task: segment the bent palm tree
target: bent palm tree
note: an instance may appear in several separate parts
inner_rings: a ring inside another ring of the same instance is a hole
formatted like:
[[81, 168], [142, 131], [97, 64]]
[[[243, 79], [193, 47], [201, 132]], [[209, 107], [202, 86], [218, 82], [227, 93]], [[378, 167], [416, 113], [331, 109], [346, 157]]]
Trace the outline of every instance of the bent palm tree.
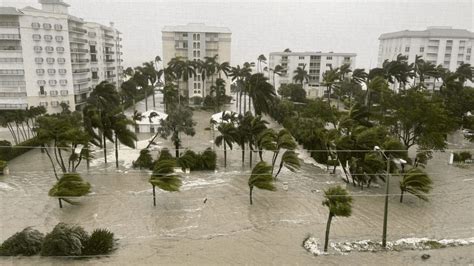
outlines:
[[216, 145], [219, 147], [223, 144], [224, 146], [224, 164], [226, 168], [227, 156], [227, 145], [232, 151], [232, 143], [236, 141], [236, 137], [237, 131], [233, 124], [231, 123], [221, 123], [218, 127], [218, 131], [219, 131], [221, 135], [217, 136], [215, 140]]
[[272, 167], [270, 166], [265, 162], [259, 162], [253, 169], [250, 177], [248, 183], [250, 190], [249, 194], [250, 198], [250, 203], [252, 206], [253, 202], [253, 188], [256, 187], [260, 189], [263, 189], [271, 191], [275, 191], [277, 189], [276, 188], [273, 183], [273, 179], [271, 174], [270, 172]]
[[169, 159], [165, 159], [163, 160], [159, 160], [155, 166], [152, 174], [149, 180], [153, 188], [153, 202], [156, 207], [156, 201], [155, 186], [165, 191], [174, 192], [178, 191], [182, 184], [180, 176], [174, 173], [174, 168], [176, 164], [175, 160]]
[[327, 223], [325, 239], [324, 252], [328, 252], [327, 251], [331, 221], [333, 217], [338, 216], [344, 217], [348, 217], [351, 215], [352, 203], [352, 197], [347, 193], [346, 189], [339, 186], [335, 186], [337, 187], [332, 187], [325, 191], [325, 200], [323, 201], [323, 205], [329, 207], [329, 215]]
[[296, 172], [300, 167], [300, 162], [296, 153], [292, 150], [288, 150], [283, 153], [283, 154], [281, 159], [279, 168], [277, 173], [275, 174], [274, 179], [276, 179], [280, 172], [284, 165], [287, 169], [288, 169], [293, 172]]
[[425, 201], [428, 201], [428, 198], [422, 194], [427, 194], [432, 188], [432, 181], [428, 175], [425, 172], [418, 168], [412, 168], [403, 175], [403, 179], [400, 182], [400, 187], [401, 191], [400, 200], [401, 204], [403, 201], [403, 196], [405, 192], [410, 193], [419, 198]]
[[50, 190], [48, 194], [52, 197], [57, 197], [58, 199], [60, 208], [62, 208], [62, 200], [63, 200], [71, 204], [75, 204], [75, 202], [68, 199], [64, 199], [63, 197], [80, 197], [85, 195], [89, 193], [91, 186], [88, 182], [84, 181], [80, 175], [76, 173], [65, 173]]

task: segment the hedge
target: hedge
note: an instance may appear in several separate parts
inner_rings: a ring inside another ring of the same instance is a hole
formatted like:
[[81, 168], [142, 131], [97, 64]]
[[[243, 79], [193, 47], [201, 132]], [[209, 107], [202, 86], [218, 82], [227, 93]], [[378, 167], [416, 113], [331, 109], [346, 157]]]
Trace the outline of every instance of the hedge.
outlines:
[[9, 161], [29, 151], [35, 147], [37, 147], [41, 145], [41, 143], [36, 139], [38, 138], [33, 138], [11, 147], [4, 147], [0, 148], [0, 160], [7, 161]]

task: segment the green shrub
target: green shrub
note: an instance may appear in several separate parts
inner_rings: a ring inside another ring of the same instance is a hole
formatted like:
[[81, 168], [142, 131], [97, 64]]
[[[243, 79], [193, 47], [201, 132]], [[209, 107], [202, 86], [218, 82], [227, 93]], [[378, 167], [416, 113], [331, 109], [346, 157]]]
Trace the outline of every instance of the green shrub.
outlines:
[[462, 151], [464, 152], [460, 152], [459, 155], [461, 161], [464, 162], [464, 161], [472, 159], [472, 156], [470, 152], [468, 151]]
[[82, 255], [83, 250], [85, 246], [89, 239], [87, 232], [80, 226], [74, 226], [68, 225], [64, 223], [58, 223], [50, 233], [45, 236], [41, 251], [41, 256], [78, 256]]
[[7, 166], [7, 162], [5, 161], [0, 160], [0, 174], [1, 176], [4, 172], [4, 170]]
[[183, 170], [188, 168], [191, 170], [199, 170], [200, 166], [199, 167], [200, 156], [193, 151], [191, 150], [187, 150], [178, 160], [178, 164]]
[[453, 161], [456, 162], [461, 162], [461, 156], [457, 153], [453, 153]]
[[201, 105], [203, 101], [203, 98], [199, 96], [195, 96], [191, 98], [191, 100], [192, 104], [197, 105]]
[[160, 153], [158, 158], [157, 161], [166, 160], [174, 159], [170, 152], [168, 148], [163, 148]]
[[32, 147], [36, 147], [41, 145], [41, 143], [36, 139], [38, 138], [33, 138], [26, 141], [20, 143], [10, 148], [10, 147], [5, 148], [0, 151], [0, 160], [9, 161], [33, 149]]
[[216, 168], [216, 164], [217, 156], [216, 152], [211, 149], [212, 148], [207, 148], [201, 155], [201, 169], [204, 170], [215, 170]]
[[19, 232], [15, 233], [15, 234], [7, 239], [3, 243], [0, 247], [0, 256], [16, 256], [21, 255], [26, 256], [30, 256], [38, 254], [41, 250], [44, 237], [44, 234], [43, 234], [37, 230], [28, 227]]
[[85, 255], [98, 255], [107, 254], [114, 250], [114, 234], [106, 229], [95, 229], [90, 236], [85, 246], [83, 253]]
[[143, 168], [152, 170], [151, 169], [153, 168], [153, 159], [151, 155], [149, 150], [145, 149], [140, 150], [140, 154], [136, 161], [133, 162], [133, 166], [134, 168], [138, 167], [141, 169]]

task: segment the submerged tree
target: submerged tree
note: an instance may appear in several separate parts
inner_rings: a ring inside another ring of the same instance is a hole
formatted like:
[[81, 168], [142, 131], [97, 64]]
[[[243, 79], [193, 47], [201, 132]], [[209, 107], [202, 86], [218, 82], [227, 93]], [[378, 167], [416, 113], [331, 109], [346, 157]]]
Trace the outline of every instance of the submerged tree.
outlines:
[[153, 188], [153, 203], [156, 207], [156, 201], [155, 186], [163, 190], [171, 192], [177, 192], [181, 186], [182, 182], [179, 175], [173, 172], [176, 165], [176, 161], [171, 159], [158, 160], [158, 161], [153, 170], [153, 172], [149, 180], [149, 181]]
[[233, 145], [233, 143], [236, 142], [236, 137], [237, 131], [235, 127], [232, 123], [221, 123], [217, 128], [220, 134], [220, 135], [216, 137], [215, 142], [219, 148], [222, 144], [224, 147], [224, 165], [226, 168], [227, 164], [227, 145], [232, 151]]
[[331, 222], [333, 217], [338, 216], [344, 217], [348, 217], [351, 215], [352, 205], [352, 197], [347, 193], [346, 189], [339, 186], [335, 186], [337, 187], [332, 187], [325, 191], [325, 200], [323, 201], [323, 205], [328, 207], [329, 213], [326, 230], [325, 239], [324, 252], [327, 252]]
[[404, 193], [406, 192], [410, 193], [422, 200], [428, 201], [428, 198], [423, 194], [428, 194], [432, 188], [432, 181], [428, 175], [422, 170], [418, 168], [412, 168], [406, 172], [403, 176], [402, 180], [400, 182], [401, 195], [400, 196], [400, 201], [402, 204]]
[[253, 169], [250, 177], [248, 183], [250, 189], [249, 193], [250, 201], [251, 206], [253, 203], [253, 191], [254, 187], [261, 189], [272, 191], [273, 191], [277, 190], [273, 183], [273, 178], [271, 172], [272, 167], [270, 166], [265, 162], [258, 162]]
[[80, 197], [85, 195], [89, 193], [91, 186], [88, 182], [84, 181], [80, 175], [76, 173], [67, 173], [62, 176], [49, 192], [49, 196], [58, 198], [60, 208], [62, 208], [62, 204], [61, 199], [71, 204], [75, 204], [77, 203], [64, 197]]

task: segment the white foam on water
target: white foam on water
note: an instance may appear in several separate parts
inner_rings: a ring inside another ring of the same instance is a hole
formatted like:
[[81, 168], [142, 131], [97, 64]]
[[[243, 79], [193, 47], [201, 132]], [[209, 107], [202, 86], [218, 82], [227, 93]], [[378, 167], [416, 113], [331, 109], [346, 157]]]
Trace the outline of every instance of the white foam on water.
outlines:
[[3, 191], [11, 191], [16, 190], [15, 188], [8, 184], [3, 182], [0, 182], [0, 190]]
[[226, 180], [222, 179], [213, 179], [207, 180], [209, 179], [195, 178], [197, 179], [192, 178], [194, 179], [188, 179], [184, 181], [182, 186], [181, 189], [182, 191], [189, 190], [195, 188], [197, 188], [209, 186], [217, 186], [226, 183]]

